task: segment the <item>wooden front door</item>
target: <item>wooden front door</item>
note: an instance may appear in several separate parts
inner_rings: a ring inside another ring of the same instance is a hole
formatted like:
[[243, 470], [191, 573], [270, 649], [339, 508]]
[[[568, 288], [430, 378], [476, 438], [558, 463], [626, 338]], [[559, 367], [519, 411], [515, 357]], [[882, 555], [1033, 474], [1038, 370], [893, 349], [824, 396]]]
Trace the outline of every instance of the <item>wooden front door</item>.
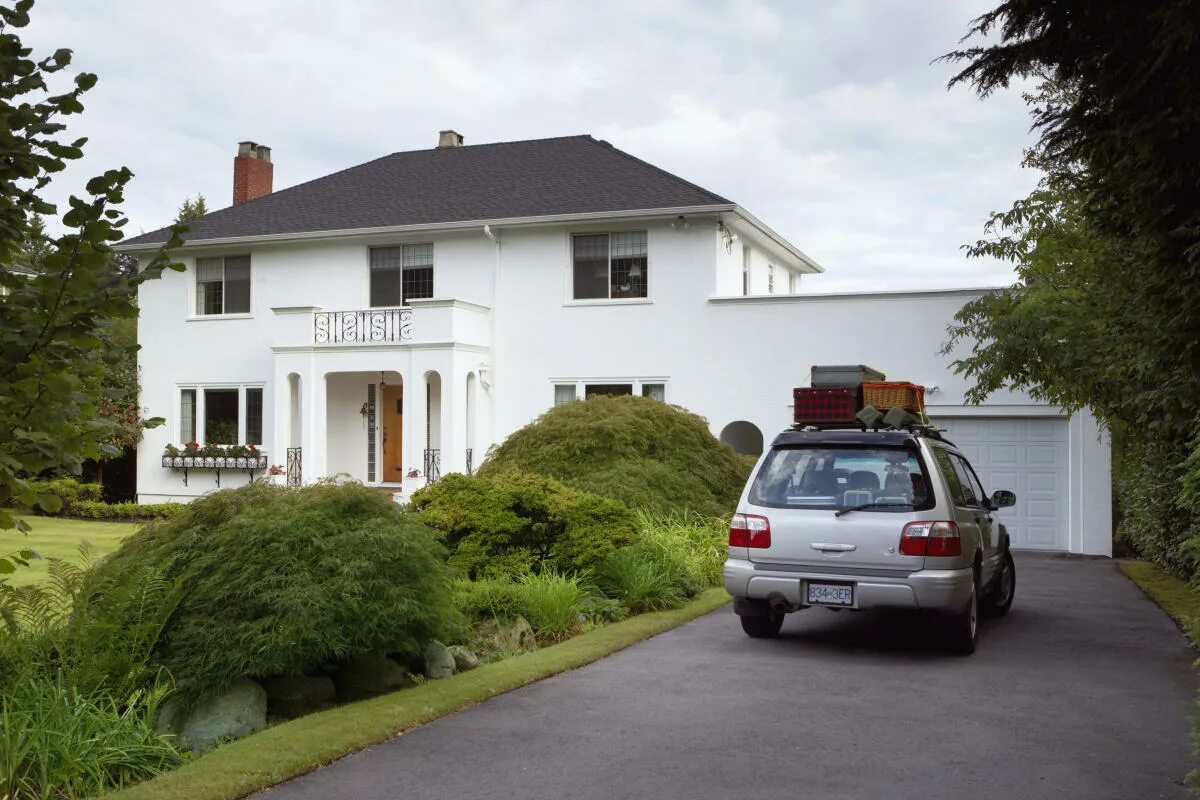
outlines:
[[382, 427], [382, 464], [381, 478], [383, 482], [392, 483], [401, 482], [404, 476], [402, 462], [402, 448], [403, 386], [384, 385], [382, 389], [381, 415]]

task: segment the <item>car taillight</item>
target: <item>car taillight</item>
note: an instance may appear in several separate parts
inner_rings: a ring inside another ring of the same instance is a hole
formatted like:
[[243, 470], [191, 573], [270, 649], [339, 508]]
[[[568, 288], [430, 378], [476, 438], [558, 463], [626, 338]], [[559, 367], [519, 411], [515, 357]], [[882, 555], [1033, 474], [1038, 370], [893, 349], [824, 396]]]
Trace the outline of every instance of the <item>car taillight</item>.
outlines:
[[770, 528], [768, 519], [760, 516], [743, 514], [735, 514], [731, 520], [729, 532], [729, 546], [762, 549], [771, 547]]
[[924, 521], [922, 522], [910, 522], [904, 526], [900, 541], [899, 551], [902, 555], [936, 557], [952, 557], [962, 555], [960, 530], [954, 521]]

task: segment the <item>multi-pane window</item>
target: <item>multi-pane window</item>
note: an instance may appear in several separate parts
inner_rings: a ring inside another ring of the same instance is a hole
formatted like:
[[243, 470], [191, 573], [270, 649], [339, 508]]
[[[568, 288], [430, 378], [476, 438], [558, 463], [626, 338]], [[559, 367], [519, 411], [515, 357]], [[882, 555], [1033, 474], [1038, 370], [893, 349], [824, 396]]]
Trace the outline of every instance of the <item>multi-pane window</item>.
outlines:
[[433, 243], [422, 243], [390, 247], [371, 248], [370, 253], [371, 268], [370, 285], [370, 303], [372, 307], [402, 306], [410, 299], [433, 298]]
[[196, 315], [211, 315], [250, 313], [251, 260], [249, 255], [236, 256], [196, 258]]
[[204, 394], [205, 407], [204, 416], [204, 437], [206, 443], [223, 444], [237, 444], [239, 437], [239, 391], [235, 389], [205, 389]]
[[775, 269], [774, 265], [768, 265], [767, 280], [767, 288], [769, 294], [773, 294], [775, 286]]
[[588, 382], [584, 381], [554, 384], [554, 406], [574, 401], [581, 396], [587, 398], [604, 395], [609, 396], [637, 395], [665, 402], [665, 384], [659, 379], [644, 380], [627, 379], [611, 379], [607, 382]]
[[578, 300], [644, 298], [648, 296], [648, 255], [647, 234], [644, 230], [619, 233], [583, 234], [572, 236], [573, 278], [573, 297]]
[[183, 389], [181, 395], [180, 440], [184, 443], [189, 443], [197, 441], [196, 436], [196, 389]]
[[660, 401], [665, 401], [665, 385], [661, 383], [642, 383], [642, 395], [649, 398]]
[[577, 397], [575, 384], [558, 384], [553, 388], [555, 389], [554, 402], [555, 406], [574, 401]]
[[179, 438], [182, 443], [196, 442], [227, 445], [236, 444], [250, 444], [261, 446], [264, 440], [263, 424], [264, 390], [261, 386], [245, 387], [215, 387], [181, 388], [180, 393], [180, 407]]
[[590, 397], [602, 395], [617, 396], [633, 394], [633, 384], [587, 384], [585, 388], [585, 397]]
[[246, 416], [246, 425], [245, 444], [263, 445], [263, 388], [247, 388], [245, 392]]

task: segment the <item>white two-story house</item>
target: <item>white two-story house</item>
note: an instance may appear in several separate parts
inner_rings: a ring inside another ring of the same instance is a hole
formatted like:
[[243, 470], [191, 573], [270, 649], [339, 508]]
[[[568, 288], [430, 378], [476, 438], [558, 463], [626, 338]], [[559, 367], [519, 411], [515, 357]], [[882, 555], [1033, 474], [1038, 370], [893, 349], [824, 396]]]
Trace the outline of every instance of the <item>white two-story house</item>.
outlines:
[[[177, 257], [188, 269], [142, 285], [139, 300], [143, 407], [168, 423], [148, 432], [139, 449], [138, 485], [140, 501], [184, 500], [251, 479], [254, 469], [184, 469], [162, 456], [168, 443], [254, 444], [295, 483], [338, 474], [406, 494], [449, 471], [471, 472], [491, 446], [553, 406], [598, 393], [639, 394], [685, 407], [707, 418], [714, 433], [742, 452], [756, 453], [791, 421], [791, 388], [806, 385], [811, 365], [867, 363], [895, 378], [926, 384], [930, 413], [970, 455], [988, 488], [1013, 488], [1020, 501], [1004, 518], [1017, 546], [1094, 553], [1111, 552], [1108, 443], [1089, 414], [1067, 415], [1019, 393], [1001, 393], [982, 406], [964, 405], [966, 385], [939, 351], [956, 310], [984, 290], [823, 295], [799, 290], [821, 267], [741, 206], [586, 135], [464, 147], [461, 135], [446, 130], [435, 149], [397, 153], [299, 185], [273, 192], [270, 149], [245, 141], [234, 161], [234, 205], [195, 220]], [[164, 229], [127, 240], [119, 249], [148, 257], [168, 236]]]

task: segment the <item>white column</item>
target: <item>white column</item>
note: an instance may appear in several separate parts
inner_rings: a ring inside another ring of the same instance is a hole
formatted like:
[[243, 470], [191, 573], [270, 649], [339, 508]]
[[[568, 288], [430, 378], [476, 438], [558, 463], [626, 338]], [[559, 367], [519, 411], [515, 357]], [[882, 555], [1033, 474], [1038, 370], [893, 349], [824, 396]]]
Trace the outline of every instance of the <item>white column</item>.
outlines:
[[466, 376], [468, 369], [464, 358], [457, 353], [452, 353], [447, 371], [442, 375], [441, 414], [442, 472], [465, 472], [467, 440], [466, 409]]
[[302, 376], [303, 411], [302, 416], [303, 433], [302, 450], [302, 467], [304, 482], [311, 483], [317, 479], [326, 475], [326, 446], [327, 442], [326, 419], [327, 383], [323, 368], [314, 368], [306, 376]]
[[271, 464], [286, 465], [286, 452], [290, 442], [290, 434], [292, 426], [291, 383], [288, 376], [292, 372], [276, 357], [270, 390], [272, 398], [271, 429], [272, 433], [268, 448], [268, 456]]
[[424, 486], [426, 482], [424, 456], [426, 445], [427, 416], [425, 371], [422, 360], [413, 358], [411, 362], [414, 366], [405, 377], [404, 386], [404, 469], [406, 473], [411, 469], [421, 470], [421, 477], [415, 480], [405, 479], [405, 492]]

